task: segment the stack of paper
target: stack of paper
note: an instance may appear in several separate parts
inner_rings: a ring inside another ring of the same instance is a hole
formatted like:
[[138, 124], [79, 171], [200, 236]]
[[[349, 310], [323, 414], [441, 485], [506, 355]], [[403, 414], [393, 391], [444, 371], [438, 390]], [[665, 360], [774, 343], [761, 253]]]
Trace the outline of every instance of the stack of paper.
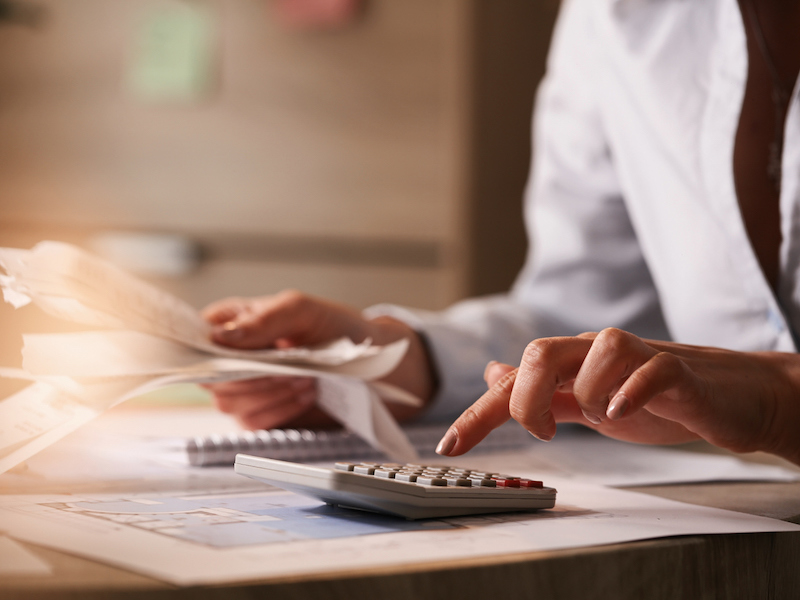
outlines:
[[398, 461], [414, 460], [416, 453], [382, 401], [418, 404], [420, 400], [401, 390], [376, 381], [394, 369], [407, 350], [407, 339], [382, 347], [341, 339], [323, 347], [243, 351], [218, 346], [209, 341], [209, 327], [192, 306], [71, 245], [44, 241], [30, 250], [0, 248], [0, 264], [7, 273], [0, 280], [5, 300], [18, 308], [32, 302], [53, 316], [103, 329], [76, 333], [24, 335], [23, 369], [0, 368], [0, 376], [32, 380], [33, 384], [0, 403], [0, 473], [6, 471], [118, 403], [157, 388], [176, 383], [199, 383], [276, 375], [317, 377], [320, 407], [340, 423]]

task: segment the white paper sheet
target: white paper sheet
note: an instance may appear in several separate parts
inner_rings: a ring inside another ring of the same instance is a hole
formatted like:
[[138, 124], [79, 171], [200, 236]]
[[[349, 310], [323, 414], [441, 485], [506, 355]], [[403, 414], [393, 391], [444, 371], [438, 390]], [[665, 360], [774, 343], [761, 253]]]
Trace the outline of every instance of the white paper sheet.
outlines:
[[[412, 461], [418, 455], [375, 391], [367, 383], [355, 378], [283, 365], [268, 365], [232, 359], [218, 359], [168, 375], [87, 379], [69, 382], [79, 385], [79, 392], [74, 391], [74, 384], [63, 390], [49, 383], [38, 382], [0, 403], [0, 473], [7, 471], [90, 421], [106, 410], [131, 398], [177, 383], [202, 383], [267, 375], [317, 376], [320, 393], [318, 405], [346, 427], [397, 460]], [[404, 400], [400, 393], [397, 399]]]
[[[584, 454], [585, 464], [568, 479], [559, 476], [558, 453], [570, 460], [569, 435], [559, 435], [564, 444], [533, 442], [528, 450], [496, 454], [475, 454], [453, 459], [437, 458], [442, 463], [506, 472], [538, 479], [558, 489], [556, 509], [533, 514], [481, 516], [411, 525], [402, 520], [331, 512], [311, 500], [285, 495], [277, 497], [271, 488], [237, 475], [229, 468], [191, 469], [170, 461], [153, 446], [142, 446], [144, 437], [205, 434], [233, 426], [230, 419], [209, 409], [152, 409], [119, 407], [101, 416], [57, 448], [50, 448], [29, 461], [26, 472], [0, 475], [0, 489], [15, 495], [0, 495], [0, 529], [13, 537], [125, 568], [181, 585], [208, 584], [349, 571], [355, 563], [361, 568], [386, 567], [578, 547], [676, 535], [770, 531], [800, 531], [800, 526], [772, 519], [690, 505], [592, 484], [589, 479], [597, 464]], [[608, 483], [631, 468], [641, 474], [643, 463], [614, 461], [616, 442], [603, 437], [580, 443], [577, 431], [572, 441], [578, 450], [611, 458], [597, 477]], [[674, 449], [656, 448], [643, 459], [655, 473], [674, 473]], [[703, 454], [681, 452], [677, 464], [686, 467], [691, 456], [705, 461]], [[710, 479], [720, 479], [716, 465], [711, 463]], [[273, 512], [268, 505], [283, 505]]]
[[416, 523], [341, 509], [335, 510], [297, 496], [267, 490], [217, 493], [210, 489], [203, 494], [85, 494], [0, 497], [0, 526], [13, 537], [116, 565], [180, 585], [215, 584], [244, 580], [318, 574], [352, 570], [354, 564], [366, 569], [519, 553], [581, 547], [676, 535], [787, 531], [800, 531], [800, 526], [787, 522], [675, 502], [641, 494], [551, 478], [547, 483], [559, 489], [556, 509], [532, 514], [479, 516]]
[[[250, 353], [237, 351], [231, 358], [227, 352], [210, 353], [192, 348], [164, 338], [129, 330], [107, 330], [54, 334], [23, 334], [23, 368], [33, 375], [57, 375], [75, 378], [94, 378], [168, 374], [192, 367], [231, 370], [225, 364], [247, 364], [249, 369], [267, 374], [281, 366], [302, 368], [311, 373], [321, 372], [354, 377], [368, 381], [383, 377], [394, 369], [407, 350], [408, 340], [400, 340], [382, 347], [369, 346], [342, 339], [319, 348], [300, 348]], [[240, 363], [226, 362], [219, 356], [232, 360], [239, 359]]]
[[337, 340], [319, 349], [297, 348], [274, 350], [243, 351], [218, 346], [209, 341], [209, 326], [194, 308], [178, 298], [128, 274], [110, 263], [66, 243], [48, 241], [37, 244], [32, 250], [0, 248], [0, 264], [9, 275], [0, 278], [0, 284], [17, 306], [22, 305], [26, 297], [53, 316], [78, 323], [115, 329], [127, 329], [171, 340], [192, 348], [216, 355], [269, 361], [298, 362], [307, 365], [339, 365], [379, 353], [370, 343], [354, 344], [347, 339]]
[[120, 378], [109, 381], [101, 381], [89, 384], [79, 384], [71, 380], [68, 386], [60, 387], [51, 383], [37, 382], [15, 394], [0, 403], [0, 473], [3, 473], [68, 435], [95, 418], [110, 407], [136, 394], [138, 390], [146, 390], [151, 381], [146, 378]]
[[7, 537], [0, 535], [0, 576], [44, 576], [52, 574], [53, 569], [49, 564], [44, 561], [15, 541]]
[[[24, 336], [23, 370], [0, 369], [0, 376], [28, 379], [37, 383], [0, 404], [5, 426], [0, 428], [0, 474], [71, 432], [107, 408], [139, 394], [176, 383], [198, 383], [276, 375], [293, 375], [319, 378], [319, 406], [358, 435], [401, 461], [416, 458], [412, 447], [381, 401], [419, 404], [420, 400], [403, 391], [380, 383], [368, 384], [392, 371], [408, 349], [407, 339], [382, 347], [340, 339], [320, 347], [241, 351], [214, 345], [208, 339], [208, 327], [196, 310], [182, 301], [71, 245], [44, 241], [31, 250], [0, 248], [0, 264], [8, 274], [0, 278], [6, 300], [19, 307], [31, 300], [51, 315], [86, 324], [115, 329], [64, 334], [28, 334]], [[28, 429], [27, 441], [20, 439]]]
[[749, 462], [722, 451], [711, 453], [712, 449], [704, 444], [704, 452], [688, 450], [681, 446], [667, 447], [628, 443], [612, 439], [576, 425], [560, 425], [555, 438], [550, 442], [538, 442], [520, 460], [533, 461], [539, 470], [557, 476], [605, 486], [638, 486], [678, 483], [725, 481], [800, 481], [800, 468], [787, 463], [783, 466]]

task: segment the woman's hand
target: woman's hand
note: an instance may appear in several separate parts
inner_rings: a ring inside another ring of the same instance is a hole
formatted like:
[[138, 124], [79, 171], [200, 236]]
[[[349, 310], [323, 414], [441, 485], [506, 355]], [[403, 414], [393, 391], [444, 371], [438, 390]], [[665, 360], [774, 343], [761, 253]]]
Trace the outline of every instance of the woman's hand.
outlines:
[[[212, 325], [211, 338], [218, 344], [241, 349], [286, 348], [297, 346], [311, 346], [346, 337], [357, 343], [369, 337], [375, 345], [383, 345], [405, 338], [410, 340], [409, 349], [400, 365], [382, 381], [399, 386], [426, 401], [432, 397], [434, 382], [430, 359], [419, 335], [406, 324], [388, 317], [367, 320], [355, 309], [293, 291], [285, 291], [273, 296], [254, 298], [229, 298], [214, 303], [205, 308], [202, 315]], [[315, 407], [317, 395], [315, 379], [303, 377], [265, 377], [256, 379], [205, 385], [214, 394], [215, 404], [220, 410], [233, 415], [243, 426], [253, 429], [266, 429], [285, 426], [320, 427], [333, 425], [333, 421]], [[412, 418], [420, 409], [392, 404], [390, 408], [398, 419]]]
[[800, 359], [794, 353], [748, 353], [646, 340], [614, 328], [575, 337], [545, 338], [534, 341], [528, 347], [518, 368], [491, 362], [484, 375], [491, 388], [459, 417], [439, 444], [437, 452], [447, 455], [463, 454], [511, 416], [537, 437], [547, 441], [555, 435], [557, 422], [580, 422], [612, 437], [635, 442], [663, 444], [683, 442], [699, 438], [737, 452], [766, 450], [800, 464]]

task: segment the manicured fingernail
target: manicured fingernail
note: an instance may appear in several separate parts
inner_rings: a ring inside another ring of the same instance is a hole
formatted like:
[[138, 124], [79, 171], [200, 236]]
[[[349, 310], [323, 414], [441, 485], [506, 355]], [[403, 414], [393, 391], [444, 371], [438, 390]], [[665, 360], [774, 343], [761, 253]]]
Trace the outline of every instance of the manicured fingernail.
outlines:
[[612, 400], [609, 405], [606, 414], [608, 418], [615, 421], [621, 418], [629, 408], [629, 402], [625, 395], [619, 392]]
[[537, 433], [530, 432], [533, 436], [539, 440], [544, 442], [548, 442], [552, 440], [553, 439], [553, 435], [540, 434], [535, 434]]
[[452, 451], [458, 440], [456, 432], [452, 429], [449, 429], [440, 441], [436, 448], [435, 452], [440, 455], [444, 455], [447, 456]]
[[582, 411], [585, 418], [591, 423], [597, 425], [601, 423], [602, 423], [602, 418], [601, 418], [597, 416], [586, 412], [587, 411]]

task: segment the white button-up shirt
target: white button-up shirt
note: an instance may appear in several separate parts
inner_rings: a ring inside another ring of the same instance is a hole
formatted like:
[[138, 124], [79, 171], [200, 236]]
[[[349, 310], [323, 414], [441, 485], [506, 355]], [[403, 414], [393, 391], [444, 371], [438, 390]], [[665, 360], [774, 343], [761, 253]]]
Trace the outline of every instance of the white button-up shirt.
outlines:
[[526, 264], [509, 295], [464, 301], [441, 313], [420, 313], [385, 307], [374, 309], [404, 318], [426, 335], [440, 374], [440, 392], [430, 417], [451, 418], [486, 390], [481, 374], [490, 359], [517, 364], [527, 343], [536, 337], [574, 334], [615, 326], [646, 337], [744, 350], [796, 351], [792, 331], [800, 332], [800, 97], [796, 84], [785, 126], [781, 212], [780, 289], [776, 299], [752, 250], [738, 206], [733, 179], [733, 148], [746, 81], [748, 59], [744, 26], [736, 0], [565, 0], [536, 104], [532, 173], [525, 200], [525, 216], [531, 242]]

